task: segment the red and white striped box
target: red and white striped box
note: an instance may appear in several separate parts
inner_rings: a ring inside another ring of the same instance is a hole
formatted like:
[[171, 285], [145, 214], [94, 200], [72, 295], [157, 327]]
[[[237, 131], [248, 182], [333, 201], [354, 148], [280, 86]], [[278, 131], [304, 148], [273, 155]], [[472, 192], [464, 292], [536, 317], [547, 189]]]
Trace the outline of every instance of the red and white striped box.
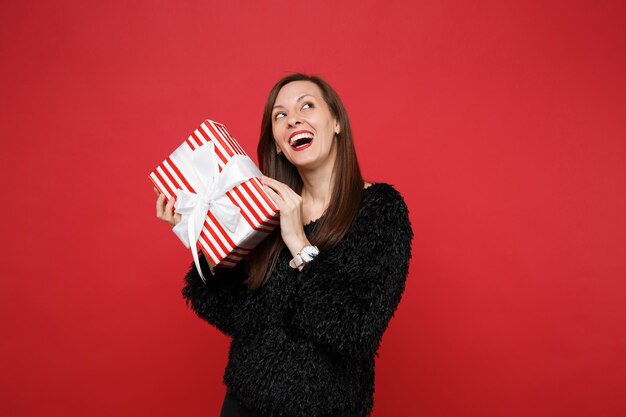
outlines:
[[[254, 177], [229, 190], [226, 195], [233, 204], [240, 209], [239, 225], [234, 233], [226, 229], [209, 209], [197, 245], [215, 266], [224, 267], [233, 267], [240, 261], [273, 230], [279, 225], [279, 209], [263, 189], [260, 178]], [[223, 124], [206, 119], [182, 144], [149, 175], [152, 182], [166, 196], [167, 200], [176, 199], [176, 188], [193, 193], [202, 187], [192, 180], [196, 176], [190, 174], [187, 162], [192, 152], [212, 140], [220, 172], [228, 161], [235, 155], [248, 156]]]

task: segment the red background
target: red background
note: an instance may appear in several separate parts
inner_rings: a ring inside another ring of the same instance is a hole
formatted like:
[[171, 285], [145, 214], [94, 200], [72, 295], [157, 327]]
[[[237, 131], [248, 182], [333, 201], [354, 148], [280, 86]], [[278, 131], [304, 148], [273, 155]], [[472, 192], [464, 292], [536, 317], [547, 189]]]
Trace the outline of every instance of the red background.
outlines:
[[377, 362], [374, 416], [626, 416], [625, 258], [626, 166], [626, 4], [622, 1], [461, 1], [415, 2], [386, 0], [378, 2], [211, 2], [207, 1], [49, 2], [3, 2], [0, 23], [2, 238], [0, 305], [0, 414], [4, 416], [218, 416], [225, 389], [221, 381], [229, 340], [186, 309], [180, 291], [191, 256], [154, 212], [155, 197], [147, 174], [207, 116], [225, 123], [253, 157], [265, 98], [274, 81], [294, 70], [321, 74], [340, 92], [351, 117], [361, 164], [367, 180], [394, 183], [408, 203], [415, 233], [414, 252], [406, 293], [384, 339]]

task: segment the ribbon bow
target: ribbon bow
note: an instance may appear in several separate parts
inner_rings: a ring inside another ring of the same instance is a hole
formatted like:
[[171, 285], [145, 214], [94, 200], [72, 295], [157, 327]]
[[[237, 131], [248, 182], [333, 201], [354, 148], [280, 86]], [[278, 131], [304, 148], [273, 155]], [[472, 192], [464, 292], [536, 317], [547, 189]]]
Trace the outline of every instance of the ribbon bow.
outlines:
[[204, 283], [206, 280], [200, 268], [196, 245], [209, 211], [211, 211], [218, 221], [232, 233], [235, 233], [240, 217], [240, 209], [229, 200], [225, 193], [254, 177], [259, 177], [263, 175], [247, 155], [234, 155], [224, 166], [220, 173], [213, 142], [209, 141], [198, 148], [193, 152], [190, 165], [196, 177], [193, 183], [202, 185], [197, 190], [197, 194], [178, 189], [176, 191], [175, 213], [181, 214], [181, 221], [173, 228], [174, 232], [192, 253], [197, 270]]

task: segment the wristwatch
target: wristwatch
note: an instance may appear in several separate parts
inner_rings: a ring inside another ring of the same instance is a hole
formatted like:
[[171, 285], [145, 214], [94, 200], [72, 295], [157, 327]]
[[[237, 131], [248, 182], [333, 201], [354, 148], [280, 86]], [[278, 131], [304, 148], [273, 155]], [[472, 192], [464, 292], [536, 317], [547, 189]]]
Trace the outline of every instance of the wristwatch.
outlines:
[[309, 245], [302, 248], [301, 250], [289, 263], [290, 266], [295, 269], [299, 268], [300, 266], [313, 260], [315, 256], [319, 255], [319, 249], [315, 246], [311, 246]]

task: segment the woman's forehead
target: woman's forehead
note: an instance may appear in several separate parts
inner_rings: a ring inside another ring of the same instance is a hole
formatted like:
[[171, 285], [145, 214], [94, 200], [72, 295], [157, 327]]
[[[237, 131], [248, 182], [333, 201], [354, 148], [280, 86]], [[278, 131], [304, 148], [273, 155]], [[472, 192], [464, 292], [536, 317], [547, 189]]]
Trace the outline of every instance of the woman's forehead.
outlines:
[[312, 96], [316, 98], [321, 98], [321, 91], [317, 85], [310, 81], [302, 80], [304, 81], [294, 81], [287, 84], [280, 89], [276, 99], [275, 105], [283, 105], [292, 103], [297, 101], [304, 96]]

